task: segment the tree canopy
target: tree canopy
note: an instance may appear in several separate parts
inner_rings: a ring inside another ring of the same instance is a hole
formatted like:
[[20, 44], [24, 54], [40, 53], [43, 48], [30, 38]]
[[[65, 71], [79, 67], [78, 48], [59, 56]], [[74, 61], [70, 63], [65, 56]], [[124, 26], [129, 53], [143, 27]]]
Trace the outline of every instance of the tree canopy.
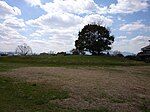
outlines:
[[32, 54], [32, 50], [31, 47], [24, 43], [25, 44], [19, 45], [18, 45], [16, 49], [16, 53], [19, 55], [25, 55], [23, 56], [27, 55], [31, 55]]
[[114, 42], [114, 36], [111, 36], [110, 33], [109, 29], [108, 29], [103, 26], [102, 26], [95, 24], [89, 24], [85, 26], [84, 27], [79, 33], [78, 36], [78, 40], [75, 41], [75, 45], [76, 49], [80, 51], [80, 53], [82, 53], [86, 51], [90, 52], [91, 53], [93, 54], [91, 55], [100, 55], [102, 51], [110, 50], [111, 49], [110, 45]]

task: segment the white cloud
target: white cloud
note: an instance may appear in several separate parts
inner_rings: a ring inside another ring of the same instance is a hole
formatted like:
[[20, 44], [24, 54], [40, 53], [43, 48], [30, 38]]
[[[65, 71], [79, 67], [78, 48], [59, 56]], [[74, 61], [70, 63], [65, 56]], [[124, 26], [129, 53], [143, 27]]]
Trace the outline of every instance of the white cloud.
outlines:
[[41, 28], [36, 30], [36, 31], [31, 34], [32, 37], [37, 36], [37, 37], [41, 37], [45, 35], [48, 36], [49, 39], [51, 37], [56, 34], [60, 35], [58, 34], [65, 35], [74, 35], [77, 30], [77, 32], [79, 31], [74, 28], [76, 27], [74, 27], [67, 29], [52, 29], [44, 26], [42, 27]]
[[[46, 40], [48, 41], [44, 40], [31, 40], [27, 42], [29, 46], [34, 50], [32, 51], [37, 53], [38, 51], [38, 53], [43, 52], [56, 51], [54, 52], [67, 51], [67, 50], [70, 51], [70, 50], [73, 46], [72, 42], [71, 44], [69, 39], [67, 40], [63, 40], [63, 41], [56, 39], [58, 40], [53, 40], [55, 39], [51, 40]], [[70, 44], [72, 45], [66, 45], [64, 44], [68, 42]], [[58, 38], [60, 38], [56, 36], [58, 35], [53, 36], [56, 38]]]
[[17, 30], [10, 27], [5, 26], [4, 24], [0, 24], [0, 41], [1, 39], [0, 44], [0, 51], [14, 51], [17, 45], [21, 43], [26, 43], [27, 39], [26, 37], [20, 34]]
[[41, 5], [41, 0], [25, 0], [25, 2], [26, 2], [32, 6], [41, 6], [42, 4]]
[[142, 29], [143, 31], [143, 29], [146, 30], [150, 30], [150, 27], [145, 25], [145, 24], [142, 23], [137, 21], [138, 22], [134, 22], [130, 24], [123, 24], [120, 28], [119, 30], [124, 31], [133, 31]]
[[54, 0], [51, 2], [47, 2], [49, 3], [42, 4], [41, 0], [25, 0], [26, 2], [32, 6], [39, 6], [39, 7], [47, 12], [66, 12], [80, 15], [81, 14], [91, 14], [95, 13], [100, 14], [113, 13], [111, 14], [122, 13], [132, 13], [140, 11], [144, 11], [147, 10], [150, 5], [149, 6], [148, 0], [117, 0], [117, 2], [116, 4], [112, 4], [109, 6], [107, 6], [103, 7], [98, 5], [93, 1], [95, 0]]
[[149, 36], [138, 36], [134, 38], [130, 41], [133, 41], [134, 43], [135, 44], [139, 42], [143, 43], [147, 43], [150, 38]]
[[132, 13], [148, 9], [149, 6], [148, 1], [149, 0], [117, 0], [117, 4], [111, 4], [109, 8], [109, 12], [112, 13]]
[[0, 24], [0, 50], [3, 51], [14, 51], [16, 46], [17, 46], [17, 44], [26, 42], [27, 38], [27, 37], [24, 36], [19, 33], [19, 31], [21, 31], [24, 26], [25, 28], [25, 24], [23, 19], [18, 19], [17, 16], [20, 15], [21, 15], [21, 10], [18, 8], [17, 7], [8, 5], [5, 1], [0, 1], [0, 21], [1, 19]]
[[5, 26], [13, 28], [21, 28], [25, 27], [25, 24], [23, 19], [19, 19], [15, 17], [9, 17], [5, 19], [3, 23]]
[[66, 12], [76, 14], [90, 14], [94, 12], [102, 14], [102, 13], [106, 13], [107, 9], [107, 7], [100, 7], [93, 1], [95, 0], [83, 0], [85, 1], [81, 0], [55, 0], [52, 2], [46, 3], [46, 4], [41, 6], [41, 8], [45, 10], [47, 12], [51, 11], [56, 12]]
[[113, 22], [113, 20], [104, 16], [97, 14], [90, 14], [92, 15], [88, 15], [84, 17], [84, 24], [94, 23], [98, 23], [104, 26], [111, 26]]
[[6, 25], [0, 23], [0, 35], [3, 39], [11, 41], [14, 40], [22, 39], [26, 39], [27, 38], [19, 34], [17, 30], [8, 26], [4, 26]]
[[117, 39], [126, 39], [128, 37], [126, 36], [121, 36], [117, 37]]
[[[29, 36], [31, 36], [36, 39], [44, 41], [49, 43], [49, 47], [44, 51], [47, 52], [51, 50], [58, 52], [59, 51], [68, 51], [72, 48], [74, 47], [74, 41], [75, 41], [77, 36], [76, 36], [78, 32], [78, 30], [75, 30], [74, 27], [67, 29], [68, 28], [64, 29], [49, 29], [51, 28], [45, 29], [47, 28], [43, 26], [43, 27], [40, 28], [42, 29], [38, 29]], [[41, 45], [39, 46], [41, 47], [45, 46], [43, 45], [45, 44]], [[43, 48], [41, 49], [40, 47], [41, 51]], [[44, 37], [46, 38], [43, 38]]]
[[17, 15], [21, 15], [21, 10], [19, 8], [15, 7], [13, 7], [9, 5], [4, 1], [0, 1], [0, 11], [1, 15], [0, 13], [0, 18], [3, 19], [8, 16], [14, 15], [15, 17]]
[[58, 27], [56, 28], [67, 27], [71, 27], [73, 26], [81, 23], [82, 19], [81, 17], [73, 14], [68, 13], [64, 13], [56, 12], [54, 13], [49, 13], [38, 18], [34, 20], [31, 20], [27, 21], [28, 26], [29, 25], [34, 25], [41, 26], [43, 25], [55, 28]]
[[150, 37], [148, 36], [136, 36], [135, 38], [129, 39], [125, 38], [127, 39], [121, 39], [117, 41], [114, 42], [113, 46], [113, 50], [118, 50], [123, 52], [124, 51], [130, 52], [137, 53], [141, 51], [141, 47], [142, 48], [148, 45], [149, 45], [148, 39], [149, 41], [150, 39]]
[[80, 14], [88, 14], [97, 13], [102, 14], [107, 13], [107, 7], [101, 7], [97, 5], [94, 1], [95, 0], [54, 0], [50, 2], [43, 4], [42, 4], [41, 0], [23, 0], [32, 6], [38, 6], [45, 11], [49, 13], [50, 12], [63, 12], [61, 13], [66, 12], [71, 13], [79, 15]]

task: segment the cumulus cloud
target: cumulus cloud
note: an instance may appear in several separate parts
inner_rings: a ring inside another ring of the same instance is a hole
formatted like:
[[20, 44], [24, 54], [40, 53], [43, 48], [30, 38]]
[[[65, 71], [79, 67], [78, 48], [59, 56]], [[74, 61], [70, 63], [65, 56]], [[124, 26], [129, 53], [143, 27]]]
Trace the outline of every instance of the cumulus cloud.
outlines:
[[51, 2], [45, 3], [47, 4], [43, 4], [42, 5], [41, 0], [25, 0], [25, 2], [26, 2], [32, 6], [39, 6], [39, 7], [47, 12], [51, 11], [54, 12], [65, 12], [77, 14], [84, 14], [84, 13], [88, 14], [86, 13], [90, 14], [94, 12], [100, 13], [103, 14], [101, 13], [106, 13], [107, 11], [107, 7], [100, 7], [93, 1], [95, 0], [54, 0]]
[[14, 29], [10, 27], [6, 26], [5, 25], [0, 23], [0, 35], [1, 33], [0, 37], [1, 36], [4, 38], [5, 37], [9, 39], [18, 39], [22, 38], [17, 31], [17, 30]]
[[41, 16], [38, 18], [34, 20], [31, 20], [27, 21], [27, 24], [30, 25], [40, 26], [44, 25], [46, 26], [50, 26], [54, 28], [69, 27], [76, 25], [81, 23], [82, 19], [80, 16], [75, 15], [68, 13], [62, 13], [56, 12], [54, 13], [49, 13], [45, 15]]
[[128, 37], [126, 36], [121, 36], [117, 37], [117, 39], [126, 39]]
[[39, 7], [47, 12], [51, 11], [54, 12], [65, 12], [77, 14], [91, 14], [96, 13], [101, 14], [112, 13], [110, 14], [123, 13], [132, 13], [140, 11], [144, 11], [147, 10], [150, 5], [149, 6], [148, 0], [117, 0], [117, 2], [116, 4], [112, 4], [109, 6], [101, 7], [103, 6], [99, 6], [93, 1], [95, 0], [54, 0], [50, 2], [43, 4], [42, 5], [41, 0], [25, 0], [26, 2], [32, 6], [39, 6]]
[[[38, 18], [34, 20], [30, 20], [25, 23], [31, 27], [34, 27], [36, 30], [31, 33], [30, 36], [34, 37], [34, 38], [38, 37], [37, 38], [45, 37], [45, 40], [50, 40], [50, 44], [52, 44], [60, 46], [60, 44], [66, 46], [67, 47], [59, 47], [61, 48], [58, 49], [64, 50], [68, 50], [71, 48], [68, 47], [71, 43], [73, 48], [73, 44], [79, 30], [80, 26], [82, 23], [83, 18], [79, 16], [73, 14], [67, 13], [61, 13], [58, 12], [54, 13], [49, 13]], [[57, 50], [55, 49], [57, 52], [58, 50], [57, 48]]]
[[0, 44], [0, 50], [3, 51], [14, 51], [16, 46], [20, 43], [25, 43], [27, 39], [26, 37], [22, 35], [15, 29], [5, 25], [6, 24], [1, 24], [0, 22], [0, 41], [1, 39]]
[[111, 26], [113, 22], [113, 20], [107, 17], [97, 14], [90, 14], [92, 15], [88, 15], [84, 17], [84, 24], [95, 23], [97, 23], [104, 26]]
[[53, 12], [59, 11], [60, 12], [65, 12], [77, 14], [82, 14], [86, 13], [90, 14], [94, 12], [97, 12], [103, 14], [101, 13], [106, 13], [107, 9], [106, 7], [100, 7], [93, 1], [95, 0], [83, 0], [85, 1], [79, 0], [53, 0], [53, 2], [46, 3], [46, 4], [41, 7], [42, 8], [46, 11], [49, 12], [51, 10], [53, 10]]
[[42, 4], [41, 5], [41, 0], [25, 0], [25, 2], [26, 2], [32, 6], [41, 6]]
[[[31, 20], [27, 21], [27, 23], [28, 25], [41, 26], [43, 25], [55, 27], [69, 27], [73, 26], [80, 24], [86, 24], [95, 22], [97, 23], [102, 22], [104, 26], [105, 25], [110, 25], [114, 22], [111, 19], [101, 15], [101, 13], [104, 13], [107, 9], [106, 7], [104, 8], [99, 7], [94, 1], [95, 0], [83, 0], [85, 1], [77, 0], [70, 0], [72, 1], [64, 0], [53, 0], [53, 2], [45, 3], [47, 4], [42, 4], [40, 7], [46, 11], [48, 13], [45, 15], [43, 15], [38, 18], [34, 20]], [[81, 15], [84, 14], [85, 12], [85, 15]]]
[[0, 13], [1, 11], [0, 18], [2, 19], [7, 18], [5, 17], [13, 15], [16, 16], [17, 15], [21, 15], [21, 10], [19, 8], [15, 7], [13, 7], [9, 5], [4, 1], [0, 1]]
[[[72, 49], [73, 45], [73, 44], [69, 42], [71, 41], [70, 40], [66, 40], [66, 38], [62, 43], [60, 40], [56, 40], [52, 39], [53, 40], [46, 40], [48, 41], [44, 40], [32, 39], [34, 40], [31, 40], [27, 42], [29, 46], [34, 50], [32, 51], [37, 53], [38, 51], [38, 53], [42, 52], [46, 52], [53, 51], [57, 52], [70, 50], [71, 47]], [[67, 43], [72, 44], [72, 45], [66, 45], [64, 44]], [[56, 36], [58, 35], [55, 35], [54, 38], [60, 38]]]
[[25, 24], [23, 19], [19, 19], [15, 17], [8, 17], [8, 18], [4, 20], [3, 24], [8, 27], [15, 28], [19, 28], [17, 29], [25, 27]]
[[128, 24], [123, 24], [120, 28], [119, 30], [124, 31], [134, 31], [142, 29], [143, 30], [144, 29], [145, 30], [149, 30], [150, 32], [150, 27], [145, 25], [145, 24], [142, 23], [138, 21], [136, 22], [135, 22]]
[[17, 46], [17, 44], [26, 42], [27, 39], [28, 38], [24, 36], [19, 33], [20, 30], [24, 27], [25, 27], [25, 24], [23, 19], [18, 19], [17, 16], [21, 15], [21, 10], [18, 8], [17, 7], [8, 5], [5, 1], [0, 1], [0, 20], [1, 18], [0, 25], [0, 50], [3, 51], [14, 51], [16, 46]]
[[146, 47], [144, 46], [149, 45], [149, 42], [148, 41], [150, 38], [149, 36], [145, 36], [139, 35], [141, 36], [137, 36], [131, 39], [126, 39], [128, 38], [124, 39], [121, 39], [117, 41], [114, 42], [113, 46], [113, 50], [126, 51], [130, 52], [137, 53], [141, 51], [141, 48]]
[[149, 0], [117, 0], [117, 4], [111, 4], [109, 8], [109, 12], [114, 14], [117, 13], [132, 13], [148, 9], [149, 6], [148, 1]]

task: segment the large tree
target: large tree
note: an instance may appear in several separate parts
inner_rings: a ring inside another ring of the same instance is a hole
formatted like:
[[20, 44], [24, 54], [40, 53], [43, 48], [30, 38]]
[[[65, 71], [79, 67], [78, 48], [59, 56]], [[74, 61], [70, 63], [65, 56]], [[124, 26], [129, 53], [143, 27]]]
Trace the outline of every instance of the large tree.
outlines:
[[111, 36], [110, 33], [109, 29], [106, 28], [102, 26], [95, 24], [89, 24], [85, 26], [84, 27], [79, 33], [78, 36], [78, 40], [75, 41], [75, 46], [77, 50], [78, 50], [82, 53], [83, 51], [87, 51], [91, 53], [93, 54], [91, 55], [100, 55], [102, 51], [110, 50], [111, 49], [110, 45], [114, 42], [114, 36]]

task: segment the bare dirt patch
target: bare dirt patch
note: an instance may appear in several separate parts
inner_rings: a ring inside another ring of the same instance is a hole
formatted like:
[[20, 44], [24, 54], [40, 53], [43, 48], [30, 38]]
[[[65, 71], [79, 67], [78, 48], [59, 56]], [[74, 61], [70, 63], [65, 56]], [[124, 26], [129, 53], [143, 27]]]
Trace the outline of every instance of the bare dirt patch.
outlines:
[[29, 82], [34, 83], [42, 83], [48, 85], [52, 85], [68, 91], [70, 92], [70, 98], [61, 100], [57, 100], [51, 101], [64, 107], [72, 108], [77, 109], [97, 109], [101, 107], [105, 107], [111, 110], [111, 111], [134, 112], [139, 112], [142, 110], [146, 109], [150, 109], [149, 103], [150, 101], [150, 78], [148, 74], [150, 73], [150, 67], [146, 66], [148, 67], [128, 67], [106, 68], [95, 68], [91, 69], [85, 68], [80, 68], [76, 69], [59, 67], [29, 67], [16, 69], [10, 72], [6, 72], [0, 73], [0, 75], [4, 76], [13, 77]]

